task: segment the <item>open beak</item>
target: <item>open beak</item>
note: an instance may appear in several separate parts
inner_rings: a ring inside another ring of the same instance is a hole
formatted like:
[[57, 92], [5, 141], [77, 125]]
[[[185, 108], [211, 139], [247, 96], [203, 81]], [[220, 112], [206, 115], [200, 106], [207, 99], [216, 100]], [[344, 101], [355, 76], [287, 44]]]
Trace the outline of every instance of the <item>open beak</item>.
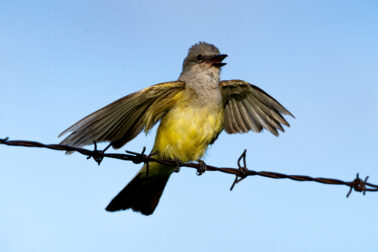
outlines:
[[207, 61], [213, 65], [211, 66], [219, 67], [219, 68], [227, 64], [222, 62], [228, 55], [226, 54], [219, 54], [217, 55], [216, 55], [212, 57]]

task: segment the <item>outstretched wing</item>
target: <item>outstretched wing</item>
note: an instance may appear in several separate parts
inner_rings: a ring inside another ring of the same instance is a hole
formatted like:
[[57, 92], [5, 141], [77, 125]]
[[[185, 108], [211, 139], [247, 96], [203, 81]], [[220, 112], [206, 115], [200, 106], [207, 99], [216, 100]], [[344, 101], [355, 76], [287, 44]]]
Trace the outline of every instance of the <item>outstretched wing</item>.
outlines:
[[73, 132], [60, 143], [75, 146], [82, 146], [94, 143], [94, 141], [98, 142], [109, 141], [114, 148], [119, 148], [137, 136], [144, 128], [146, 132], [152, 128], [156, 122], [160, 120], [165, 113], [174, 105], [176, 100], [185, 86], [184, 82], [175, 81], [158, 84], [144, 89], [126, 96], [89, 115], [62, 132], [59, 137], [68, 132]]
[[290, 126], [289, 124], [282, 115], [291, 115], [294, 119], [294, 116], [276, 100], [259, 88], [244, 81], [240, 80], [230, 80], [228, 81], [221, 81], [220, 86], [224, 103], [224, 128], [226, 132], [230, 134], [247, 132], [251, 130], [255, 132], [259, 132], [264, 128], [276, 136], [280, 135], [277, 130], [284, 132], [282, 125]]

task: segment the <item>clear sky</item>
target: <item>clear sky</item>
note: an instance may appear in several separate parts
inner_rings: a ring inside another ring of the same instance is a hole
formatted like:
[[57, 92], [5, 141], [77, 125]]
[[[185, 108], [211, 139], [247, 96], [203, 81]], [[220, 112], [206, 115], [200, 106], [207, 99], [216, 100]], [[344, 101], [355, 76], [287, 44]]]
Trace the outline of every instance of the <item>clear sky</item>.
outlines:
[[[362, 176], [370, 175], [370, 181], [378, 184], [378, 14], [378, 1], [364, 1], [154, 1], [15, 1], [0, 1], [0, 137], [34, 140], [46, 143], [58, 143], [57, 135], [77, 120], [118, 98], [156, 83], [176, 80], [189, 47], [200, 40], [213, 43], [229, 56], [222, 73], [222, 79], [242, 79], [256, 84], [284, 104], [297, 118], [288, 120], [292, 126], [278, 138], [265, 131], [261, 134], [228, 135], [223, 133], [207, 153], [205, 161], [211, 165], [235, 167], [237, 158], [244, 149], [248, 149], [248, 165], [251, 169], [329, 177], [352, 180], [358, 171]], [[57, 251], [325, 251], [377, 251], [378, 193], [369, 193], [365, 196], [354, 193], [346, 200], [347, 188], [334, 186], [253, 177], [245, 180], [230, 193], [229, 189], [234, 177], [209, 171], [199, 178], [193, 170], [183, 168], [181, 172], [172, 176], [155, 213], [148, 217], [129, 211], [110, 213], [103, 210], [108, 203], [138, 171], [140, 165], [114, 160], [105, 160], [100, 166], [78, 154], [67, 156], [57, 151], [0, 146], [0, 251]], [[142, 134], [122, 149], [140, 151], [144, 145], [150, 149], [154, 139], [155, 130], [146, 136]]]

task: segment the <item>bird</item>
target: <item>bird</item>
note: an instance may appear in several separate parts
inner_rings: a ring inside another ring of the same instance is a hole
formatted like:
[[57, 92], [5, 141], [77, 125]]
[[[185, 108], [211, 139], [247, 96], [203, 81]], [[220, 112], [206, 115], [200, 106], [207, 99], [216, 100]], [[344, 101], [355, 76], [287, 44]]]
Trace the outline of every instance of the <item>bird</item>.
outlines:
[[[154, 125], [160, 122], [156, 134], [152, 152], [156, 153], [154, 158], [174, 160], [180, 162], [197, 161], [204, 165], [202, 159], [209, 145], [214, 143], [222, 131], [230, 134], [250, 132], [260, 132], [264, 129], [276, 136], [285, 131], [283, 126], [291, 127], [283, 115], [294, 117], [287, 109], [271, 96], [258, 87], [243, 80], [220, 80], [221, 68], [227, 64], [222, 61], [229, 55], [222, 54], [215, 45], [201, 41], [192, 46], [183, 62], [182, 71], [177, 81], [165, 82], [151, 86], [123, 97], [87, 116], [62, 132], [59, 137], [70, 132], [68, 136], [62, 140], [61, 144], [80, 147], [98, 142], [107, 142], [115, 149], [120, 148], [133, 139], [144, 130], [146, 133], [152, 129]], [[145, 163], [136, 175], [110, 202], [105, 209], [110, 212], [131, 209], [144, 215], [151, 215], [156, 208], [165, 187], [171, 175], [175, 171], [176, 167], [164, 165], [156, 162], [150, 162], [148, 169]]]

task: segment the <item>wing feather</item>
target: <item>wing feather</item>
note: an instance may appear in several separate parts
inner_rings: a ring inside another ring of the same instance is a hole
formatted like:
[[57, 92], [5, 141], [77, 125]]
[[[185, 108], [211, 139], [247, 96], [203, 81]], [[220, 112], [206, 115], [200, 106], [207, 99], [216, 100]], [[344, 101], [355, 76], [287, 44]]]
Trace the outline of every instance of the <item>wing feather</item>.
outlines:
[[259, 132], [264, 128], [274, 135], [279, 136], [278, 130], [284, 132], [282, 125], [289, 127], [291, 126], [282, 115], [287, 115], [294, 117], [289, 111], [276, 100], [264, 91], [256, 86], [252, 85], [247, 82], [240, 80], [231, 80], [229, 81], [221, 81], [220, 86], [223, 97], [224, 105], [224, 128], [227, 133], [238, 133], [250, 131]]
[[276, 109], [268, 107], [268, 106], [263, 103], [258, 99], [254, 99], [254, 101], [264, 112], [264, 113], [268, 115], [274, 119], [281, 124], [286, 125], [284, 126], [290, 127], [290, 125], [286, 120]]
[[254, 130], [254, 126], [255, 127], [253, 122], [249, 115], [248, 111], [246, 109], [244, 103], [243, 105], [243, 100], [237, 102], [238, 106], [241, 116], [245, 123], [246, 127], [245, 133], [246, 132], [250, 129]]
[[232, 103], [232, 99], [230, 99], [229, 109], [229, 113], [230, 115], [232, 128], [233, 128], [235, 132], [241, 132], [241, 130], [237, 122], [237, 120], [234, 114], [233, 106]]
[[185, 83], [180, 81], [161, 83], [131, 94], [124, 97], [106, 106], [82, 119], [61, 133], [59, 137], [69, 132], [71, 132], [60, 144], [68, 144], [74, 146], [82, 146], [90, 144], [94, 141], [99, 142], [107, 141], [111, 142], [113, 147], [119, 148], [139, 134], [144, 128], [146, 132], [152, 128], [161, 118], [175, 103], [176, 96], [185, 88]]
[[242, 100], [244, 106], [248, 112], [249, 118], [252, 122], [252, 125], [251, 130], [258, 133], [263, 129], [260, 123], [259, 122], [258, 118], [257, 118], [253, 109], [249, 103], [245, 98], [244, 100]]
[[[224, 113], [224, 120], [228, 122], [231, 122], [232, 120], [229, 110], [230, 110], [230, 106], [225, 106]], [[229, 132], [230, 134], [235, 132], [235, 128], [234, 130], [232, 123], [226, 123], [224, 126], [224, 128], [228, 134]]]
[[235, 116], [235, 118], [240, 130], [240, 132], [247, 132], [248, 130], [247, 126], [245, 124], [242, 116], [239, 109], [238, 103], [235, 99], [231, 99], [232, 109], [233, 107], [233, 112]]
[[256, 104], [252, 103], [251, 105], [262, 126], [274, 135], [277, 136], [278, 136], [278, 133], [276, 129], [269, 121], [269, 117], [265, 116], [265, 115], [262, 111]]

